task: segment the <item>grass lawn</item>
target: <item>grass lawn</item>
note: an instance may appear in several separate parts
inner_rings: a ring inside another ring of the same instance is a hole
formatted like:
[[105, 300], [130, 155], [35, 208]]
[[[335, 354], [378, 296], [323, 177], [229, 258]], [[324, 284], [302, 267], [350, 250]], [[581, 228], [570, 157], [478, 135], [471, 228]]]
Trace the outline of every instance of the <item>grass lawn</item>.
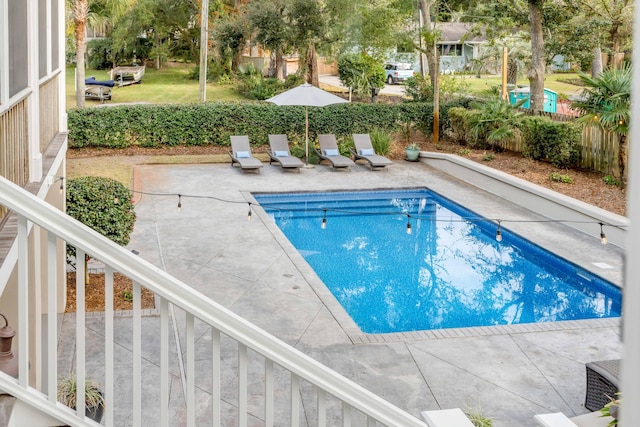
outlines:
[[[199, 82], [188, 78], [190, 73], [194, 66], [187, 64], [179, 64], [158, 70], [147, 67], [141, 83], [120, 87], [115, 86], [112, 90], [112, 101], [106, 101], [106, 104], [139, 102], [154, 103], [183, 103], [198, 102], [198, 96]], [[235, 101], [245, 99], [235, 91], [235, 85], [215, 85], [210, 82], [207, 86], [207, 101]], [[76, 106], [75, 97], [75, 67], [66, 67], [66, 102], [67, 108], [72, 108]], [[85, 77], [93, 76], [98, 80], [109, 80], [109, 73], [105, 70], [92, 70], [88, 69]], [[95, 106], [101, 104], [96, 100], [86, 100], [86, 106]]]
[[[579, 79], [578, 74], [574, 73], [558, 73], [554, 74], [549, 74], [545, 76], [545, 88], [550, 89], [561, 95], [569, 96], [581, 92], [582, 87], [560, 81], [558, 80]], [[456, 75], [455, 78], [463, 80], [469, 92], [476, 94], [481, 93], [493, 87], [500, 87], [502, 83], [502, 78], [498, 75], [482, 75], [480, 79], [473, 75]], [[520, 78], [517, 83], [519, 85], [529, 86], [529, 81], [525, 78]]]

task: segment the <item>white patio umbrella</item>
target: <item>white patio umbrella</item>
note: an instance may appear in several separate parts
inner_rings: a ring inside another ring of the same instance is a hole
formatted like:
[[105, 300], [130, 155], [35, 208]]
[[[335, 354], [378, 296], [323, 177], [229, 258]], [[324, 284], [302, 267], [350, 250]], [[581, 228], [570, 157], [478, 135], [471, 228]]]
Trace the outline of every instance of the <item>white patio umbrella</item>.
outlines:
[[310, 84], [306, 83], [265, 100], [280, 106], [288, 105], [305, 107], [305, 163], [308, 167], [309, 148], [308, 146], [309, 138], [308, 133], [309, 133], [308, 110], [308, 106], [321, 107], [333, 104], [348, 102], [344, 99], [316, 87]]

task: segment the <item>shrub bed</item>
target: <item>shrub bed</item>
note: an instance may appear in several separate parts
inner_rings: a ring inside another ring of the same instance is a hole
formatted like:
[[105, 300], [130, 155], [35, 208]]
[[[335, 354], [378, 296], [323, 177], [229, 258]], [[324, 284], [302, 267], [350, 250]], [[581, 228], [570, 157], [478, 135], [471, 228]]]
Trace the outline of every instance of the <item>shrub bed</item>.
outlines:
[[[279, 106], [268, 103], [247, 103], [165, 104], [143, 105], [126, 105], [103, 108], [72, 109], [68, 111], [69, 148], [95, 147], [108, 148], [124, 148], [132, 146], [151, 147], [186, 145], [229, 145], [231, 135], [248, 135], [251, 142], [257, 145], [268, 144], [268, 135], [283, 133], [292, 138], [303, 138], [305, 131], [305, 108], [298, 106]], [[433, 125], [433, 104], [412, 102], [397, 104], [375, 104], [353, 103], [336, 104], [321, 108], [309, 108], [310, 139], [314, 139], [318, 133], [334, 133], [339, 139], [354, 133], [366, 133], [376, 128], [392, 131], [398, 130], [403, 124], [410, 123], [421, 129], [431, 129]], [[448, 110], [450, 106], [464, 105], [465, 101], [456, 101], [441, 106], [442, 127], [448, 124]]]
[[523, 156], [538, 160], [550, 161], [556, 167], [570, 168], [578, 165], [580, 160], [581, 152], [581, 130], [580, 126], [572, 122], [556, 122], [546, 117], [522, 117], [519, 121], [518, 126], [522, 131], [524, 147], [523, 150]]

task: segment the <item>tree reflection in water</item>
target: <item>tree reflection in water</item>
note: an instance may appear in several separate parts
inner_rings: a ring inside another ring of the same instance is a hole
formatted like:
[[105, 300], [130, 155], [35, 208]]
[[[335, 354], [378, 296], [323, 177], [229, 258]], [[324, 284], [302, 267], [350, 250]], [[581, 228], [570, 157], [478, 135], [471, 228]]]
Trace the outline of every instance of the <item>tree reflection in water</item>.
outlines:
[[[266, 209], [289, 239], [305, 258], [362, 330], [367, 333], [380, 333], [460, 327], [497, 325], [620, 316], [620, 291], [601, 279], [514, 235], [504, 228], [502, 243], [495, 240], [496, 224], [490, 221], [478, 221], [477, 215], [428, 190], [404, 190], [355, 193], [314, 193], [276, 198], [257, 199], [265, 207], [267, 203], [277, 204], [277, 209]], [[327, 228], [320, 227], [324, 209], [327, 209]], [[413, 234], [405, 233], [408, 214]]]

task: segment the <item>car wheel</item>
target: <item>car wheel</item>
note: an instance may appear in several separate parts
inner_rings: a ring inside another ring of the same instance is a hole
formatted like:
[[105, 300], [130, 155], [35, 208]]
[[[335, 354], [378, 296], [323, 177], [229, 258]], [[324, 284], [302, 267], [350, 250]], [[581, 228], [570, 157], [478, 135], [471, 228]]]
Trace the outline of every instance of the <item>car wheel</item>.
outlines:
[[387, 82], [389, 85], [393, 84], [393, 79], [390, 75], [389, 77], [388, 75]]

